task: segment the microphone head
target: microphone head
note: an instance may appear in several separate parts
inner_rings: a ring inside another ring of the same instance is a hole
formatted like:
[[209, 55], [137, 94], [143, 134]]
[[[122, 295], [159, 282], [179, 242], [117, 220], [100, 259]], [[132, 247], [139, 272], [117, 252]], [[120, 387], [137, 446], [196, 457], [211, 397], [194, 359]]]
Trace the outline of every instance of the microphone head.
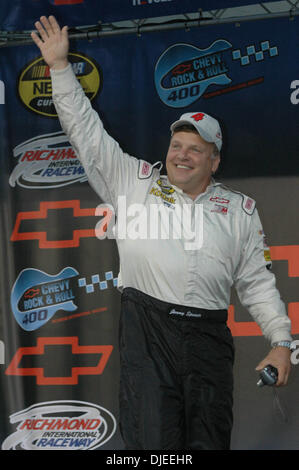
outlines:
[[257, 386], [260, 387], [264, 386], [265, 385], [262, 379], [259, 379], [258, 383], [257, 381]]
[[270, 386], [274, 385], [277, 381], [278, 375], [278, 371], [276, 368], [269, 364], [260, 372], [260, 379], [257, 383], [258, 386], [261, 387], [265, 385], [270, 385]]

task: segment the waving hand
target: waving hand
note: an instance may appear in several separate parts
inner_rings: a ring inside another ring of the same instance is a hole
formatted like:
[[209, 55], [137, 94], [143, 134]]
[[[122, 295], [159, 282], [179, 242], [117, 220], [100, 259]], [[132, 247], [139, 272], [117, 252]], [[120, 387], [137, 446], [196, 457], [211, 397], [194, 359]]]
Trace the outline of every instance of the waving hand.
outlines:
[[31, 37], [42, 53], [44, 59], [51, 69], [64, 69], [68, 64], [68, 52], [69, 48], [68, 31], [68, 26], [61, 28], [53, 15], [48, 18], [42, 16], [35, 24], [35, 26], [40, 36], [40, 37], [34, 32], [31, 33]]

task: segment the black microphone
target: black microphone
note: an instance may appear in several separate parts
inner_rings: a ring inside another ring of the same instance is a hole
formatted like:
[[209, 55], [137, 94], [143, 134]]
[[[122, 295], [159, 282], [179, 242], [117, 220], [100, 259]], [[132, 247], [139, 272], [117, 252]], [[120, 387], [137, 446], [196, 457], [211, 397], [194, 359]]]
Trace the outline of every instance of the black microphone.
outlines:
[[265, 385], [270, 385], [270, 386], [274, 385], [277, 381], [278, 375], [278, 370], [273, 366], [269, 364], [260, 372], [260, 378], [258, 382], [257, 381], [257, 386], [261, 387]]

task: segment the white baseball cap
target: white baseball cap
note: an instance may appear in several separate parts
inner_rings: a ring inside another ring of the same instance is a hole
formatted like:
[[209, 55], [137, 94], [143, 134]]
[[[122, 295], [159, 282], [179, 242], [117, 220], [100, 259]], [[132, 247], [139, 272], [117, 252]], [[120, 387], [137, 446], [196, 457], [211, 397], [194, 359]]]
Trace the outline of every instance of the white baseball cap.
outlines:
[[186, 124], [190, 124], [194, 126], [194, 127], [205, 141], [212, 143], [215, 143], [220, 152], [222, 145], [222, 134], [219, 123], [216, 119], [205, 113], [201, 112], [194, 112], [192, 113], [186, 113], [182, 115], [179, 119], [172, 124], [170, 128], [172, 132], [176, 129]]

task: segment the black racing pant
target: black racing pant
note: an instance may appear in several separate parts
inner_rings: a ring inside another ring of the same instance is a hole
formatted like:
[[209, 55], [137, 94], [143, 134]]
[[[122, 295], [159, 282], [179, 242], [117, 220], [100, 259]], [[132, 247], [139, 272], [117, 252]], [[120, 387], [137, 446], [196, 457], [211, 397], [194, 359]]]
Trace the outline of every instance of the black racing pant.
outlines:
[[211, 311], [180, 306], [163, 302], [132, 288], [126, 288], [122, 295], [122, 305], [120, 325], [120, 351], [121, 369], [120, 392], [120, 431], [127, 450], [134, 450], [201, 449], [214, 450], [229, 449], [232, 425], [233, 385], [233, 372], [234, 348], [231, 333], [226, 325], [227, 311], [223, 310]]

